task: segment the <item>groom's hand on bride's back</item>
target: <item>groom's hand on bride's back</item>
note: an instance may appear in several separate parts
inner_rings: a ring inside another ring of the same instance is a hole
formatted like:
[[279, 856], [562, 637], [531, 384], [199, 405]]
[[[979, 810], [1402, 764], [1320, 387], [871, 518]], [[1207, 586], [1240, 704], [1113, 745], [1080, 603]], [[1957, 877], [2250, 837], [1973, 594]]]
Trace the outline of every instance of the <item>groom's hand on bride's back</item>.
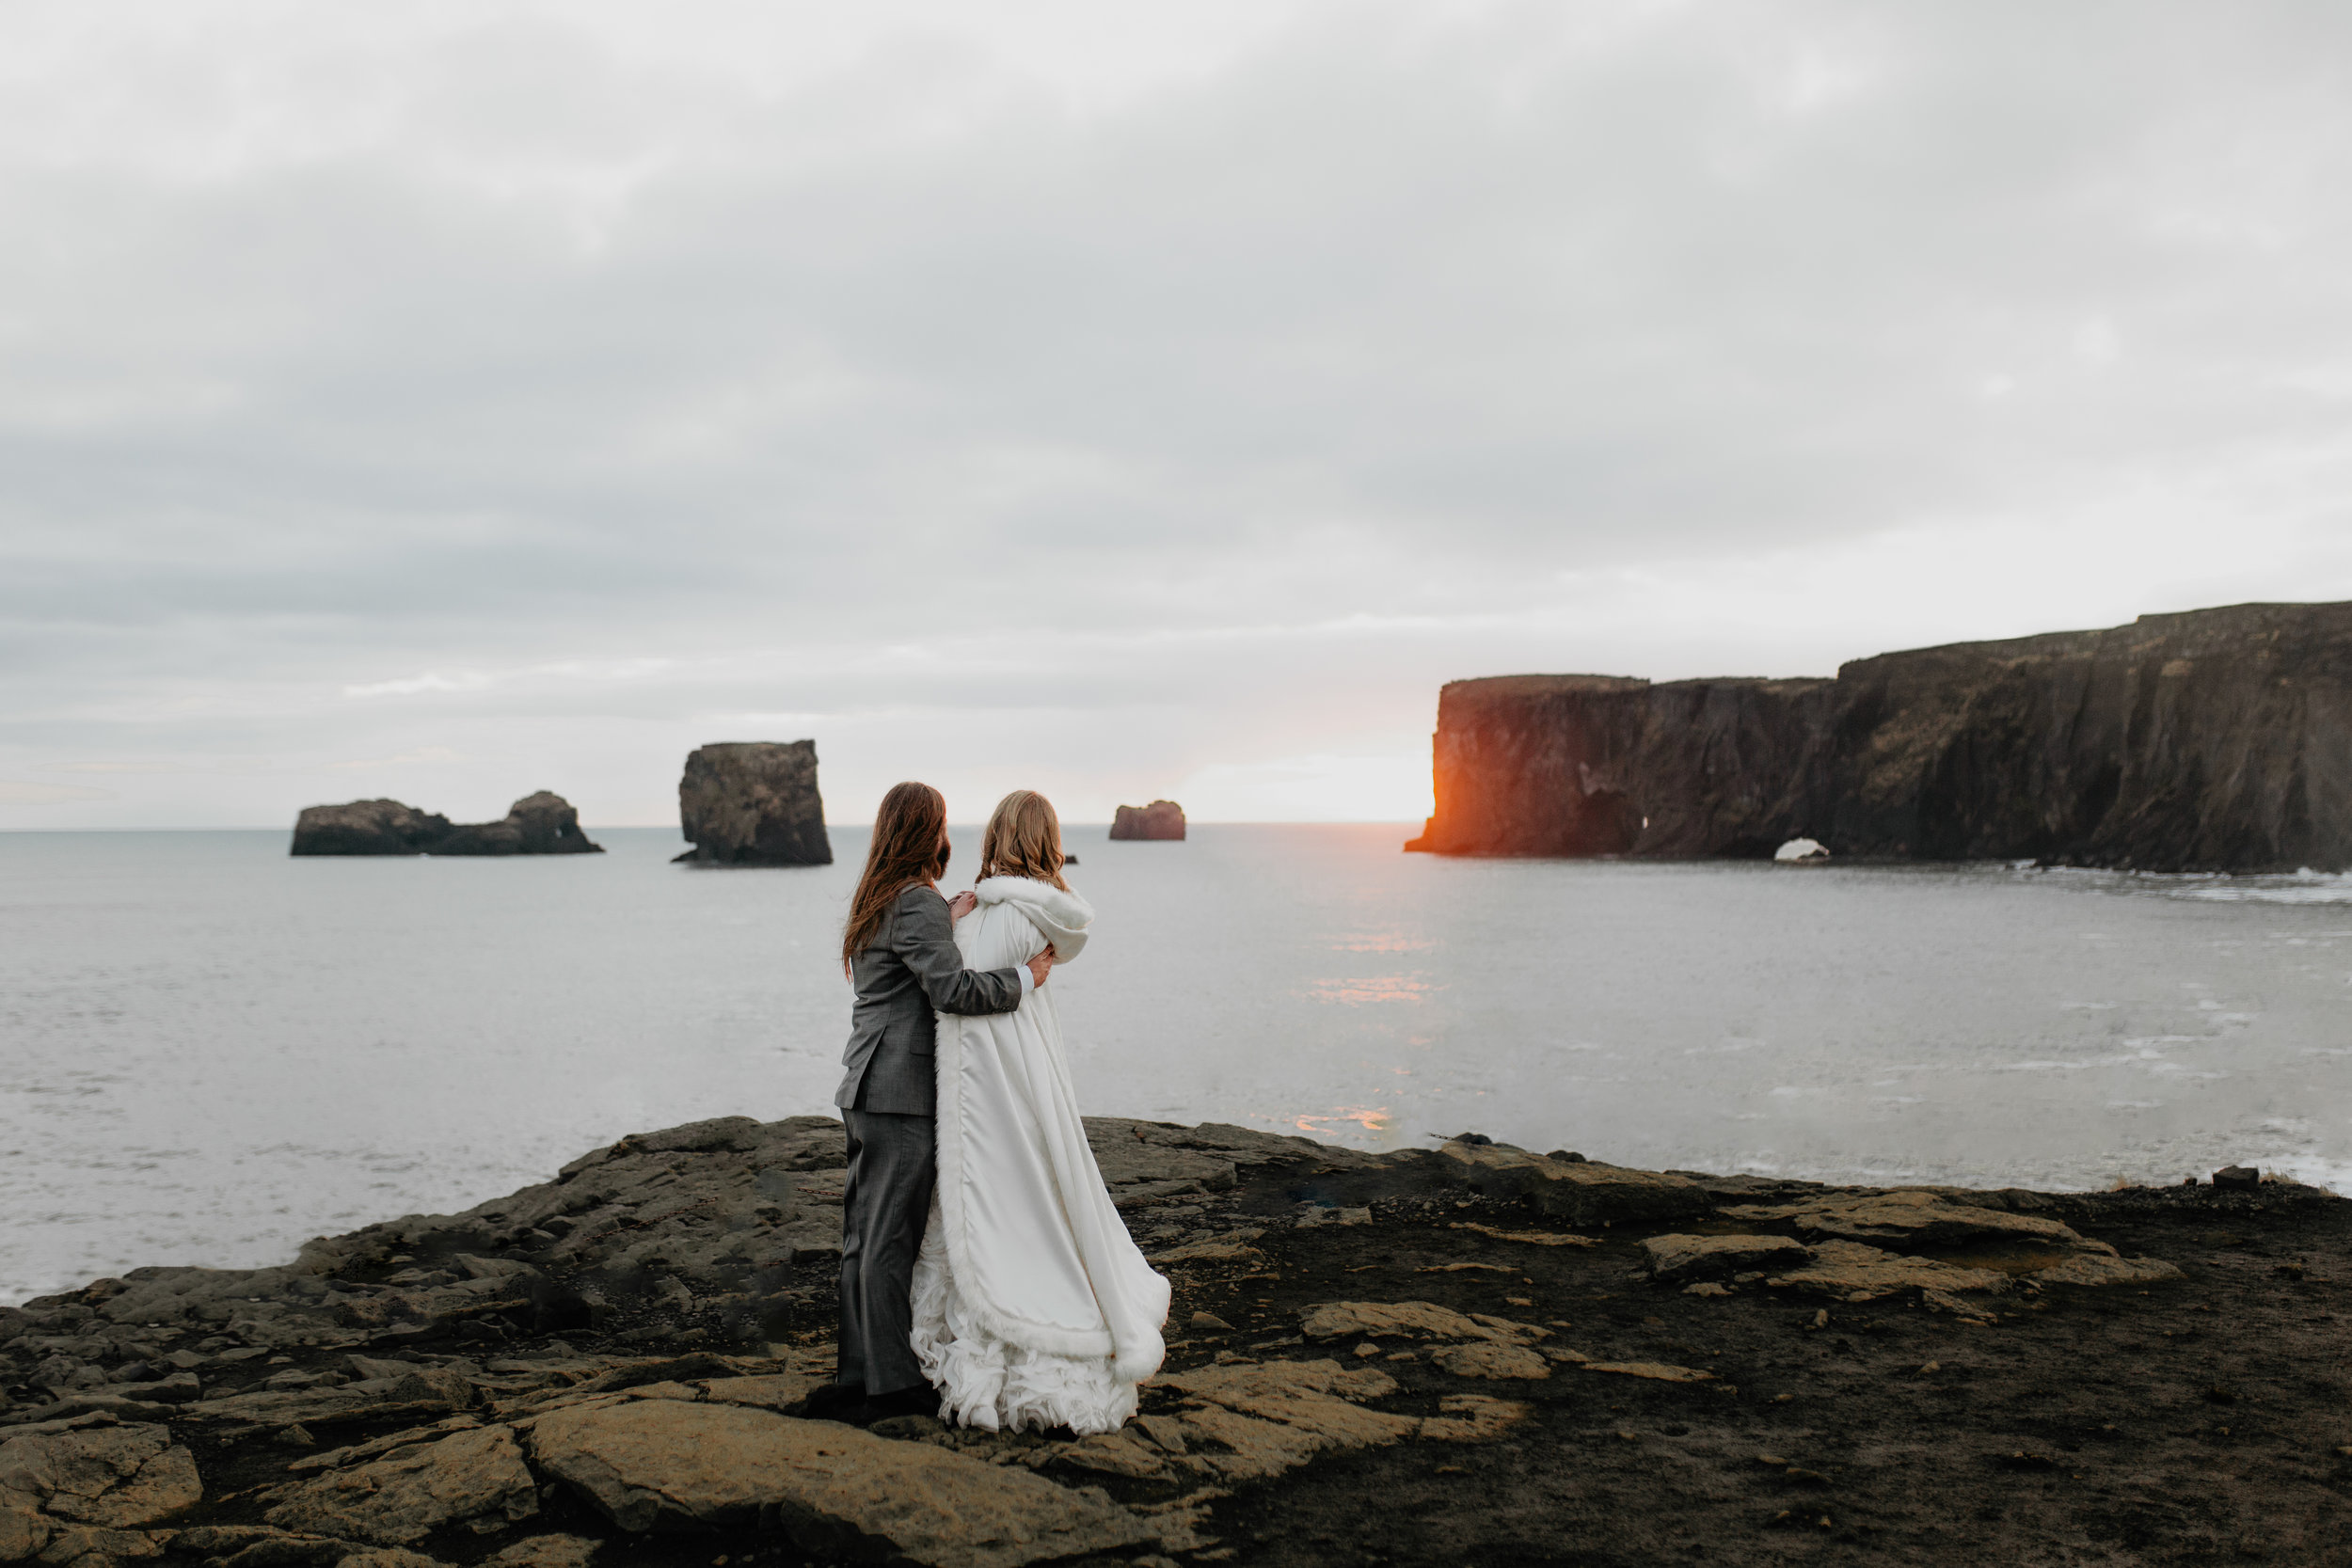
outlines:
[[1054, 962], [1055, 950], [1051, 944], [1027, 962], [1034, 983], [1041, 988], [1045, 984]]
[[952, 925], [972, 911], [977, 906], [977, 895], [971, 891], [967, 890], [959, 893], [949, 899], [948, 906]]

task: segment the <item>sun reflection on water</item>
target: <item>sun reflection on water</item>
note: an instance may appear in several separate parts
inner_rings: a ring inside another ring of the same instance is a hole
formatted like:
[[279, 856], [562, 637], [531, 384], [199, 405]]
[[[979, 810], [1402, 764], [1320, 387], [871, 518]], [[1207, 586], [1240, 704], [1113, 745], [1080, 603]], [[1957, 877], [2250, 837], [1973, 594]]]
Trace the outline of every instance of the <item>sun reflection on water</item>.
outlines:
[[1317, 979], [1309, 983], [1306, 994], [1316, 1001], [1349, 1006], [1396, 1002], [1414, 1003], [1425, 1001], [1434, 989], [1427, 983], [1406, 974], [1380, 976]]

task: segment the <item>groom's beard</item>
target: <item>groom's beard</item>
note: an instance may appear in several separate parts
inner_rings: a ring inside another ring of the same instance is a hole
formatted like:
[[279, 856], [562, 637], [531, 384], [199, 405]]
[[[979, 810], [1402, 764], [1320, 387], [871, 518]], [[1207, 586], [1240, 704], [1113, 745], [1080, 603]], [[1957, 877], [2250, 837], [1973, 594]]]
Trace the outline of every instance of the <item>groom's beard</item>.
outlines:
[[943, 847], [936, 854], [933, 868], [933, 880], [937, 879], [945, 875], [952, 854], [952, 847]]

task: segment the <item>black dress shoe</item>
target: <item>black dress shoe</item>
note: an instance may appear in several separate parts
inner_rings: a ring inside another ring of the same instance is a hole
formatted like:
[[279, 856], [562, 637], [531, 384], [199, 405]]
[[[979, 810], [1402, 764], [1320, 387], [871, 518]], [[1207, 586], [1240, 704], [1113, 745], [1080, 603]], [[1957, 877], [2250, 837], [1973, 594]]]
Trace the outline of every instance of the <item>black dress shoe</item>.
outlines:
[[860, 1408], [866, 1402], [863, 1385], [834, 1383], [818, 1386], [806, 1398], [803, 1412], [804, 1418], [853, 1422]]
[[867, 1399], [853, 1415], [843, 1418], [861, 1427], [896, 1417], [915, 1416], [937, 1418], [940, 1402], [937, 1391], [929, 1385], [918, 1385]]

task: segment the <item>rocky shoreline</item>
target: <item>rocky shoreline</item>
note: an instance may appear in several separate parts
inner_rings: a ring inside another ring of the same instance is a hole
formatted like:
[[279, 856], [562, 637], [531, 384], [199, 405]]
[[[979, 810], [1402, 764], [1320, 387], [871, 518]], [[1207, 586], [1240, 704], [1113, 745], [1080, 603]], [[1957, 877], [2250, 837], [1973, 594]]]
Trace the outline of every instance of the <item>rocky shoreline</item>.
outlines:
[[831, 1365], [842, 1140], [830, 1118], [726, 1118], [622, 1139], [538, 1185], [455, 1215], [414, 1215], [308, 1244], [294, 1264], [264, 1270], [144, 1269], [0, 1314], [0, 1562], [171, 1568], [560, 1568], [903, 1561], [928, 1564], [1931, 1562], [2352, 1562], [2352, 1432], [2335, 1280], [2352, 1277], [2352, 1202], [2280, 1180], [2086, 1194], [1861, 1188], [1630, 1169], [1461, 1137], [1439, 1149], [1377, 1156], [1234, 1127], [1090, 1120], [1097, 1159], [1137, 1238], [1177, 1286], [1168, 1368], [1129, 1429], [1112, 1437], [995, 1436], [910, 1418], [863, 1432], [797, 1415]]

